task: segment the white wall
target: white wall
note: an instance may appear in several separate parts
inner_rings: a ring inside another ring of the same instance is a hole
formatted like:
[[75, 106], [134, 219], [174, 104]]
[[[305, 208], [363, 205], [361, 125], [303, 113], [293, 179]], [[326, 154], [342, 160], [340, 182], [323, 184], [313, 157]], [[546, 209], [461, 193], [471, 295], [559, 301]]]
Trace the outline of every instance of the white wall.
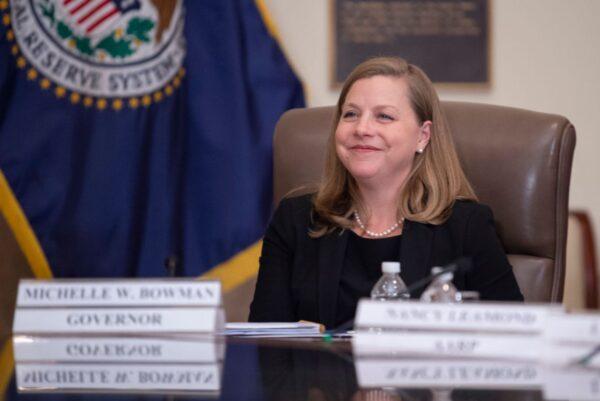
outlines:
[[[600, 0], [490, 0], [491, 32], [491, 85], [484, 87], [439, 85], [437, 89], [442, 99], [470, 101], [505, 105], [564, 115], [573, 123], [577, 131], [577, 137], [570, 196], [571, 208], [585, 208], [593, 214], [598, 249], [600, 249], [600, 96]], [[331, 45], [331, 29], [330, 0], [265, 0], [267, 7], [279, 32], [281, 44], [289, 60], [304, 84], [309, 106], [333, 105], [339, 92], [330, 87]]]

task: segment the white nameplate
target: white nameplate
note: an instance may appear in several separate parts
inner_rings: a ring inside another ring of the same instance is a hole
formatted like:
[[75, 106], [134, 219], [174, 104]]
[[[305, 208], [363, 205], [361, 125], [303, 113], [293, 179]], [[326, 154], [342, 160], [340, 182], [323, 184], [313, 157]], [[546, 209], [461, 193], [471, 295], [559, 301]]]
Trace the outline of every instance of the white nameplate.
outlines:
[[558, 369], [546, 368], [545, 373], [543, 390], [544, 400], [560, 400], [595, 401], [600, 400], [600, 371], [596, 370], [578, 368]]
[[390, 301], [384, 302], [367, 299], [361, 299], [357, 309], [356, 328], [363, 328], [402, 329], [476, 331], [510, 332], [531, 333], [541, 333], [545, 327], [547, 314], [562, 311], [562, 307], [558, 305], [537, 305], [514, 303], [483, 302], [447, 304], [441, 303], [427, 303], [416, 301]]
[[403, 355], [436, 356], [443, 356], [477, 358], [494, 358], [532, 361], [537, 360], [543, 350], [544, 345], [539, 336], [523, 334], [461, 333], [406, 332], [380, 332], [358, 331], [352, 339], [354, 355], [378, 356]]
[[172, 363], [184, 362], [197, 363], [219, 362], [224, 359], [225, 344], [207, 339], [154, 338], [142, 337], [45, 337], [13, 336], [13, 342], [14, 358], [16, 362], [126, 362], [134, 363], [147, 362], [155, 363], [159, 362]]
[[65, 333], [126, 333], [130, 334], [141, 333], [208, 333], [221, 332], [224, 325], [223, 309], [204, 307], [193, 307], [165, 308], [157, 307], [155, 308], [69, 308], [33, 309], [25, 308], [17, 309], [14, 317], [13, 334], [42, 334]]
[[545, 331], [545, 335], [548, 341], [556, 342], [577, 343], [584, 343], [600, 345], [600, 314], [584, 313], [575, 313], [571, 314], [562, 314], [550, 315], [547, 322], [547, 326]]
[[86, 280], [57, 279], [53, 280], [20, 280], [16, 308], [25, 307], [109, 306], [221, 306], [221, 289], [220, 282], [188, 279], [116, 279]]
[[596, 352], [597, 345], [593, 344], [577, 343], [564, 343], [544, 342], [546, 348], [540, 357], [540, 361], [548, 365], [561, 366], [574, 366], [582, 363], [582, 359], [585, 359], [585, 366], [591, 368], [600, 368], [600, 352]]
[[361, 388], [386, 387], [415, 388], [460, 388], [483, 389], [536, 389], [542, 387], [543, 372], [539, 365], [519, 362], [431, 359], [427, 360], [387, 359], [358, 359], [355, 364], [358, 383]]
[[51, 392], [78, 391], [129, 392], [142, 390], [169, 391], [207, 391], [216, 392], [220, 390], [221, 364], [205, 364], [201, 365], [187, 364], [173, 365], [131, 364], [72, 364], [15, 364], [17, 389], [23, 392], [34, 391]]

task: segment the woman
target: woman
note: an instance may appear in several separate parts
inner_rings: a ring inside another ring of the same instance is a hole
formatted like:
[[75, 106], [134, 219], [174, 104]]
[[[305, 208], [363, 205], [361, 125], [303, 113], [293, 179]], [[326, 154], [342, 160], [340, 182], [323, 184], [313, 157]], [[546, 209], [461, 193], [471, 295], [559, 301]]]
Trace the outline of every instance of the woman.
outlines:
[[341, 91], [333, 129], [328, 144], [326, 165], [323, 182], [315, 194], [286, 199], [281, 202], [265, 234], [258, 278], [249, 321], [286, 321], [311, 320], [333, 328], [353, 318], [358, 299], [367, 296], [381, 274], [380, 263], [385, 260], [400, 260], [402, 267], [401, 276], [408, 285], [429, 275], [431, 267], [446, 264], [462, 256], [472, 258], [473, 270], [455, 274], [454, 282], [458, 289], [478, 291], [483, 300], [523, 300], [508, 260], [496, 234], [490, 209], [476, 202], [476, 197], [461, 168], [436, 92], [427, 76], [417, 67], [397, 58], [375, 58], [362, 63], [350, 74]]

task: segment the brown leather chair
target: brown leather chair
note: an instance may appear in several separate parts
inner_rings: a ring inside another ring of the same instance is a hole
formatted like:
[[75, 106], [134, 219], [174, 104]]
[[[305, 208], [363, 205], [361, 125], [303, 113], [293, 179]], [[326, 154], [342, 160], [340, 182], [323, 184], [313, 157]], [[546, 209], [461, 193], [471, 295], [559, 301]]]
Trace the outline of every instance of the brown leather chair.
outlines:
[[[457, 102], [441, 102], [448, 119], [463, 167], [481, 202], [490, 206], [493, 210], [499, 235], [503, 243], [526, 301], [531, 302], [558, 302], [562, 301], [565, 273], [565, 251], [567, 230], [569, 185], [576, 130], [565, 117], [519, 109], [481, 104]], [[274, 142], [274, 199], [276, 203], [293, 189], [303, 186], [307, 188], [318, 182], [322, 174], [327, 138], [331, 129], [334, 107], [290, 110], [282, 116], [276, 128]]]
[[592, 222], [589, 213], [584, 210], [571, 210], [569, 214], [568, 233], [568, 237], [566, 249], [566, 262], [565, 283], [563, 300], [563, 304], [570, 310], [593, 309], [598, 309], [599, 302], [598, 283], [598, 269], [594, 233]]

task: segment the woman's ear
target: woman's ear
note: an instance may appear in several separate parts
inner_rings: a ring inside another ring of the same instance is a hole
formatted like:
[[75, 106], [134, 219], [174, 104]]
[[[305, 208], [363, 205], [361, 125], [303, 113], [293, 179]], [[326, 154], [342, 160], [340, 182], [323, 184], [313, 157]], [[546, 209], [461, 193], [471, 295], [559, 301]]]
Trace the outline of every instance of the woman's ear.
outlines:
[[425, 149], [429, 142], [431, 137], [431, 134], [432, 122], [428, 120], [429, 121], [425, 121], [419, 129], [418, 150], [420, 154]]

